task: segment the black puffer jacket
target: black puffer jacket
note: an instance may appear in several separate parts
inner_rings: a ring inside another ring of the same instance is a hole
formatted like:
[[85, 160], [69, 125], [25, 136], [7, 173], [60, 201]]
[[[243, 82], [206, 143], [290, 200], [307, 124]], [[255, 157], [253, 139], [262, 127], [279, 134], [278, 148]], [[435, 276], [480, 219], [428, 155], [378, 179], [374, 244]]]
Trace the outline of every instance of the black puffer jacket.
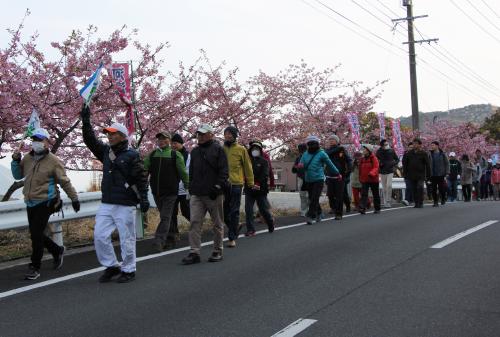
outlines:
[[254, 184], [260, 186], [259, 190], [252, 189], [245, 186], [245, 194], [260, 195], [267, 195], [269, 192], [269, 187], [268, 183], [269, 175], [269, 165], [266, 159], [262, 157], [255, 157], [251, 156], [252, 167], [254, 176]]
[[227, 157], [223, 149], [218, 142], [212, 140], [194, 148], [191, 153], [191, 158], [189, 170], [190, 192], [192, 195], [201, 196], [209, 196], [213, 190], [215, 185], [219, 185], [222, 189], [218, 191], [219, 195], [223, 192], [222, 190], [228, 181], [228, 166]]
[[376, 153], [377, 158], [379, 161], [379, 173], [382, 174], [389, 174], [394, 173], [396, 167], [399, 162], [399, 159], [397, 155], [393, 149], [389, 148], [390, 149], [379, 148]]
[[[337, 168], [339, 172], [344, 178], [344, 180], [349, 180], [349, 177], [352, 170], [352, 160], [348, 153], [343, 146], [335, 146], [331, 147], [325, 151], [333, 163]], [[338, 175], [333, 172], [327, 167], [326, 170], [326, 177], [335, 177]]]
[[431, 174], [431, 170], [430, 159], [428, 153], [422, 150], [418, 151], [414, 149], [405, 153], [403, 157], [403, 171], [405, 179], [416, 180], [426, 180], [430, 179]]
[[[112, 147], [98, 140], [93, 131], [91, 126], [89, 116], [83, 119], [83, 134], [84, 142], [90, 150], [103, 165], [103, 176], [101, 184], [102, 198], [102, 203], [130, 206], [135, 206], [142, 200], [147, 200], [148, 185], [142, 161], [138, 152], [128, 147], [128, 141], [124, 141]], [[113, 161], [110, 157], [110, 150], [113, 150], [116, 157]], [[131, 188], [134, 184], [137, 188], [139, 195]]]

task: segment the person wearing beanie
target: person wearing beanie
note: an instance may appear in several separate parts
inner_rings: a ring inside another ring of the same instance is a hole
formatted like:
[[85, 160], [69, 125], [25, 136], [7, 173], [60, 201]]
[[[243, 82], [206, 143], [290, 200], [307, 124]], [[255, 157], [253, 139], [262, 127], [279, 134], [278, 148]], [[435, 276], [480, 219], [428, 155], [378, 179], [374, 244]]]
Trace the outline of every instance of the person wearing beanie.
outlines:
[[224, 151], [227, 157], [229, 172], [229, 182], [231, 186], [225, 190], [224, 207], [224, 220], [228, 229], [228, 240], [227, 247], [232, 248], [236, 247], [236, 243], [239, 233], [239, 225], [241, 198], [243, 187], [253, 188], [254, 184], [254, 179], [251, 160], [249, 155], [245, 147], [237, 143], [238, 129], [233, 126], [228, 126], [224, 131]]
[[[156, 134], [157, 147], [148, 155], [144, 159], [144, 167], [150, 178], [150, 182], [151, 190], [160, 214], [160, 220], [155, 233], [155, 238], [153, 242], [153, 247], [156, 252], [162, 252], [167, 246], [168, 236], [170, 229], [175, 205], [179, 190], [179, 182], [182, 181], [184, 186], [188, 187], [189, 179], [182, 154], [171, 147], [171, 134], [165, 131]], [[170, 240], [169, 245], [174, 245]]]
[[[94, 155], [102, 164], [103, 174], [101, 186], [102, 196], [102, 202], [96, 215], [96, 222], [94, 230], [94, 241], [96, 253], [99, 261], [106, 269], [100, 277], [99, 282], [110, 282], [115, 276], [120, 275], [117, 281], [121, 284], [135, 280], [136, 264], [136, 207], [139, 203], [141, 212], [146, 213], [149, 208], [147, 177], [139, 153], [130, 147], [127, 137], [127, 129], [123, 125], [116, 123], [105, 129], [109, 144], [105, 144], [96, 137], [90, 122], [90, 108], [85, 104], [80, 114], [82, 121], [82, 131], [84, 143]], [[111, 240], [111, 235], [114, 230], [118, 230], [120, 239], [121, 255], [123, 262], [119, 265]]]
[[248, 151], [251, 157], [252, 166], [254, 178], [254, 184], [252, 188], [245, 186], [245, 205], [246, 223], [247, 231], [245, 236], [255, 236], [256, 233], [254, 225], [254, 207], [257, 203], [258, 210], [264, 221], [267, 224], [269, 233], [274, 232], [274, 220], [271, 214], [267, 196], [269, 192], [269, 165], [267, 161], [263, 156], [263, 146], [261, 142], [257, 141], [252, 141]]
[[307, 150], [302, 156], [298, 165], [297, 168], [300, 172], [304, 174], [304, 183], [302, 186], [302, 190], [306, 190], [308, 193], [309, 201], [308, 210], [306, 214], [306, 223], [311, 226], [314, 219], [318, 222], [321, 222], [322, 212], [319, 201], [323, 189], [325, 178], [325, 166], [328, 167], [333, 176], [337, 177], [337, 179], [343, 179], [338, 170], [323, 149], [320, 148], [319, 137], [311, 135], [306, 138]]
[[362, 192], [359, 210], [360, 214], [365, 214], [368, 203], [368, 193], [370, 189], [373, 195], [374, 211], [375, 214], [381, 213], [380, 212], [381, 203], [380, 205], [379, 182], [379, 163], [373, 151], [373, 147], [369, 144], [365, 144], [361, 146], [363, 155], [359, 164], [359, 179], [362, 185]]
[[415, 208], [423, 208], [423, 203], [424, 183], [430, 179], [431, 168], [429, 155], [422, 147], [422, 141], [416, 137], [412, 142], [413, 148], [407, 152], [403, 159], [403, 168], [404, 178], [409, 180], [412, 188], [412, 193], [415, 203]]
[[[180, 179], [177, 198], [173, 210], [170, 228], [167, 237], [166, 248], [175, 248], [179, 236], [178, 219], [179, 207], [183, 217], [190, 222], [190, 217], [189, 194], [187, 189], [182, 180]], [[184, 163], [185, 163], [186, 171], [189, 172], [189, 168], [191, 156], [188, 150], [184, 146], [184, 141], [181, 135], [175, 132], [171, 139], [171, 145], [172, 149], [178, 152], [182, 155]]]
[[377, 150], [376, 155], [379, 162], [379, 169], [382, 188], [382, 205], [387, 208], [391, 208], [392, 196], [392, 183], [394, 172], [399, 162], [399, 158], [393, 149], [391, 149], [387, 140], [383, 139], [380, 143], [380, 148]]
[[342, 179], [338, 179], [329, 169], [327, 166], [326, 171], [327, 194], [331, 210], [335, 215], [335, 220], [341, 220], [343, 215], [343, 205], [345, 202], [346, 208], [346, 212], [350, 212], [351, 201], [347, 189], [347, 184], [348, 186], [352, 167], [352, 161], [348, 153], [344, 147], [340, 145], [340, 138], [334, 134], [329, 137], [329, 148], [325, 151], [342, 176]]
[[28, 267], [28, 271], [25, 275], [25, 280], [35, 280], [39, 278], [44, 248], [46, 248], [53, 257], [53, 269], [61, 269], [63, 262], [64, 246], [60, 246], [54, 242], [44, 232], [47, 227], [50, 215], [60, 211], [62, 205], [58, 185], [61, 186], [71, 200], [75, 213], [81, 209], [77, 194], [72, 184], [60, 159], [49, 151], [49, 134], [44, 128], [36, 128], [31, 135], [31, 151], [23, 157], [19, 148], [12, 156], [11, 169], [13, 177], [17, 180], [24, 179], [23, 195], [25, 203], [32, 247], [31, 262]]
[[308, 209], [308, 192], [302, 189], [304, 182], [304, 173], [298, 167], [302, 156], [307, 149], [307, 145], [304, 143], [300, 143], [297, 147], [299, 154], [295, 160], [294, 165], [291, 172], [297, 175], [297, 190], [299, 191], [300, 201], [300, 212], [301, 216], [305, 217]]
[[[438, 141], [433, 141], [431, 144], [430, 156], [431, 166], [431, 186], [433, 201], [433, 207], [438, 207], [440, 198], [442, 206], [446, 203], [446, 186], [445, 177], [450, 174], [450, 167], [448, 157], [440, 147]], [[439, 192], [439, 199], [438, 198], [438, 190]]]
[[455, 152], [449, 152], [449, 162], [450, 172], [447, 177], [448, 195], [448, 201], [453, 202], [457, 199], [458, 190], [457, 192], [458, 179], [460, 178], [461, 164], [459, 160], [457, 160]]

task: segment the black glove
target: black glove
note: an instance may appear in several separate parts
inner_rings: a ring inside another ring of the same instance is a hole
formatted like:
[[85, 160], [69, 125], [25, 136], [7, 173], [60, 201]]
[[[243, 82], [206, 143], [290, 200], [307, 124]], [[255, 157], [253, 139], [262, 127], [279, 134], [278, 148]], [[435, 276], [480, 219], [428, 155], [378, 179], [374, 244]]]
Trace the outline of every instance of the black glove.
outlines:
[[217, 197], [217, 196], [221, 194], [222, 190], [221, 186], [217, 185], [215, 185], [210, 189], [209, 193], [209, 197], [211, 200], [215, 200]]
[[150, 205], [149, 200], [147, 199], [142, 199], [140, 202], [140, 208], [142, 213], [147, 213], [148, 209], [149, 211]]
[[90, 109], [88, 105], [84, 104], [80, 113], [81, 118], [83, 119], [90, 118]]
[[79, 200], [75, 200], [73, 201], [72, 202], [72, 206], [74, 210], [76, 213], [79, 212], [80, 208], [80, 204]]

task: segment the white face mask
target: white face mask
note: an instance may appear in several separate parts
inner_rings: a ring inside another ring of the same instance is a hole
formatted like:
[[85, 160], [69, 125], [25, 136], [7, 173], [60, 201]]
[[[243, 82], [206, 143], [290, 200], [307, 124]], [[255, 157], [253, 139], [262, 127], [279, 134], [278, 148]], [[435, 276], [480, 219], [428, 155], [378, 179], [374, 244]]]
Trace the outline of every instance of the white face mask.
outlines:
[[253, 157], [257, 157], [260, 156], [260, 151], [258, 150], [252, 150], [251, 153]]
[[389, 149], [390, 147], [387, 143], [385, 146], [384, 144], [384, 149]]
[[35, 153], [42, 153], [45, 149], [45, 144], [43, 142], [37, 141], [32, 141], [31, 147]]

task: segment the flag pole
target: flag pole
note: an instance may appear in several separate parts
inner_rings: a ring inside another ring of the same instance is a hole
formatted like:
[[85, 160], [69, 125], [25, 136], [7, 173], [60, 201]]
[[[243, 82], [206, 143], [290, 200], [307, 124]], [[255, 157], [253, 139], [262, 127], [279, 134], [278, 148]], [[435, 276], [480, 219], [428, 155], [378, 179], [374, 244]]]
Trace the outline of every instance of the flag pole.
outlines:
[[[137, 117], [138, 119], [136, 105], [135, 89], [134, 74], [133, 66], [133, 62], [132, 60], [128, 63], [130, 63], [131, 75], [132, 95], [131, 99], [132, 101], [132, 108], [134, 116], [134, 129], [137, 130]], [[136, 143], [137, 143], [137, 132], [135, 132], [134, 135]]]

